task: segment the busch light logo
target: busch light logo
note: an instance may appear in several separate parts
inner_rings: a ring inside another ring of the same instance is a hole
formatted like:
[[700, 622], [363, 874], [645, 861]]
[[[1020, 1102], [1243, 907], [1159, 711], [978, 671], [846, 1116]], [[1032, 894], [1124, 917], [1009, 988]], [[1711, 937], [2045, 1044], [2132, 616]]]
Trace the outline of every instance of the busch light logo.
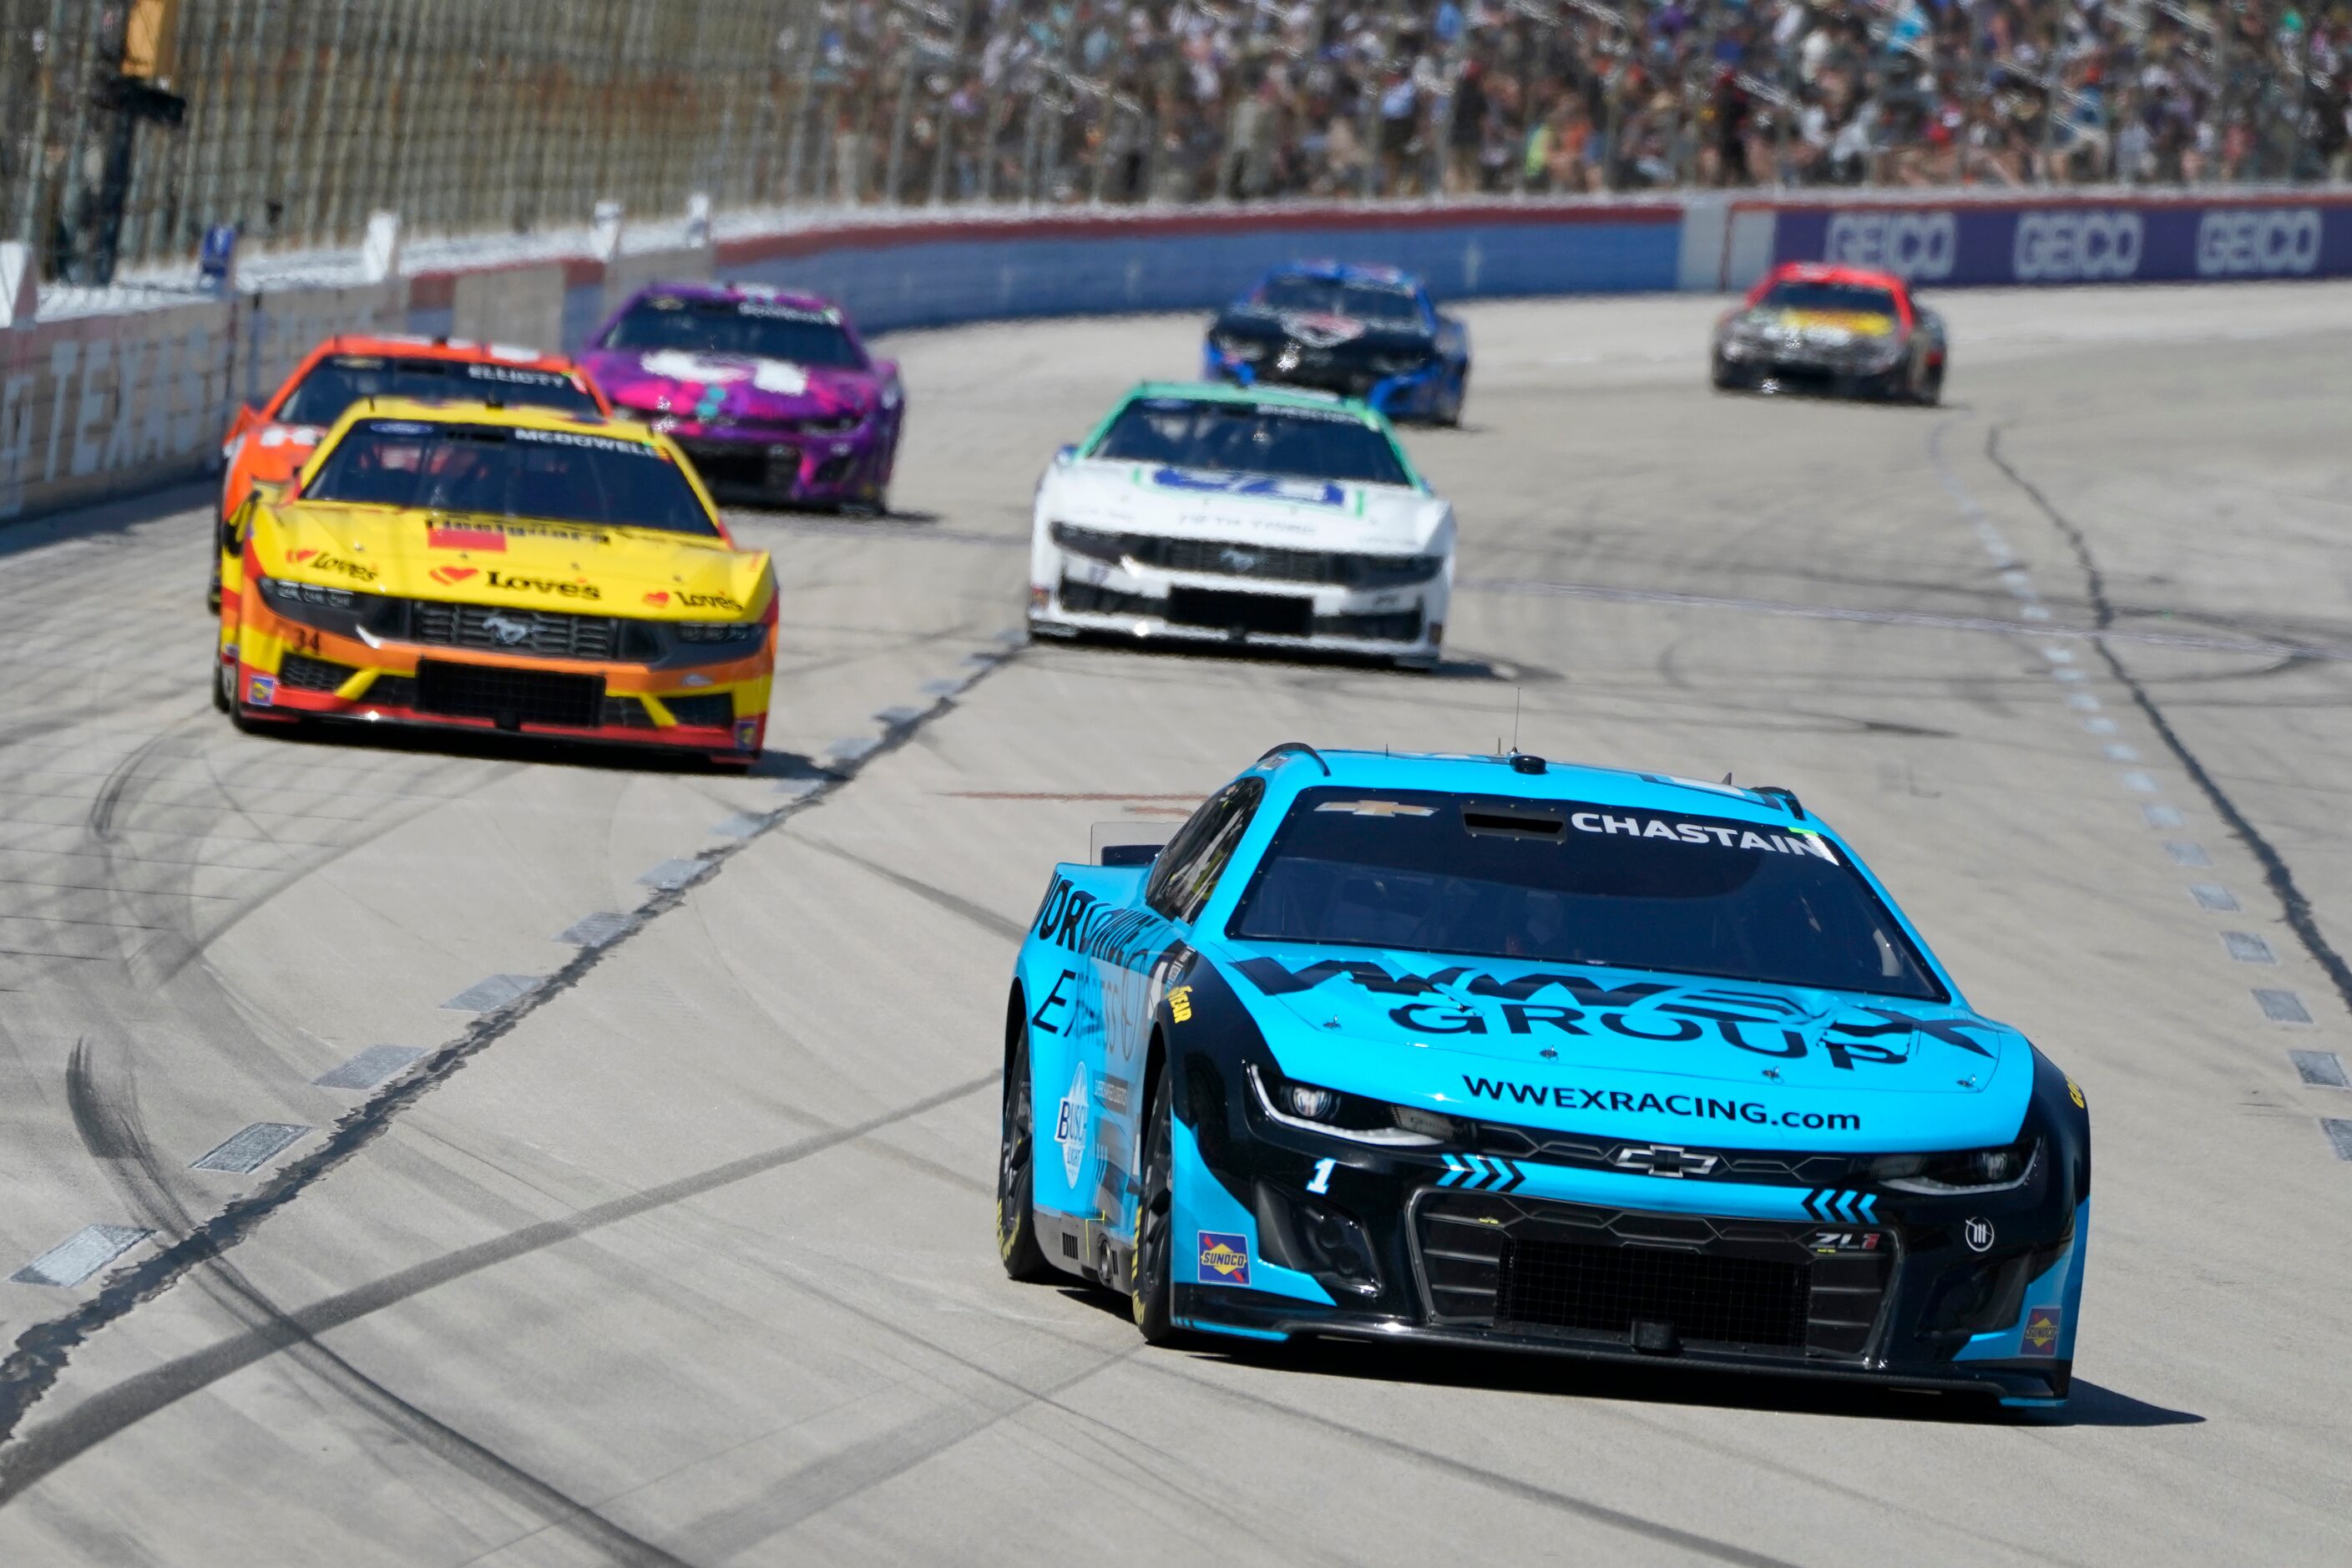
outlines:
[[2019, 215], [2013, 250], [2013, 274], [2018, 282], [2069, 282], [2126, 279], [2137, 274], [2143, 249], [2143, 223], [2136, 211], [2085, 210], [2027, 211]]
[[2209, 210], [2200, 216], [2196, 241], [2196, 269], [2200, 278], [2307, 275], [2315, 271], [2320, 259], [2322, 222], [2318, 210], [2309, 207]]
[[1951, 211], [1842, 211], [1832, 217], [1825, 237], [1824, 260], [1882, 269], [1907, 280], [1939, 280], [1951, 276], [1956, 258], [1957, 223]]

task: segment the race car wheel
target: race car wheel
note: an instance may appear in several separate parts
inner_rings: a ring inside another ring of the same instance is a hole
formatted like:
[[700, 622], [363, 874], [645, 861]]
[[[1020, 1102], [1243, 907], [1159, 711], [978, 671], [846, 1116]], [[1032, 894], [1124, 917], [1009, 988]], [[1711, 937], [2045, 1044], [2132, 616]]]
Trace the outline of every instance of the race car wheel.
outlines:
[[1055, 1278], [1058, 1272], [1045, 1258], [1037, 1240], [1034, 1212], [1034, 1126], [1026, 1021], [1019, 1024], [1003, 1083], [996, 1227], [1001, 1260], [1008, 1276], [1018, 1282], [1043, 1282]]
[[1131, 1286], [1132, 1312], [1138, 1328], [1148, 1343], [1165, 1346], [1180, 1337], [1172, 1314], [1172, 1262], [1174, 1252], [1172, 1223], [1172, 1074], [1163, 1066], [1154, 1085], [1146, 1119], [1145, 1148]]
[[1460, 426], [1467, 390], [1468, 368], [1465, 364], [1439, 397], [1433, 421], [1441, 426], [1456, 428]]
[[223, 661], [216, 652], [214, 658], [215, 673], [212, 684], [213, 703], [217, 710], [234, 715], [236, 711], [235, 693], [236, 668], [235, 663]]
[[1932, 407], [1939, 405], [1945, 368], [1941, 358], [1930, 362], [1924, 367], [1916, 394], [1917, 402], [1924, 405]]

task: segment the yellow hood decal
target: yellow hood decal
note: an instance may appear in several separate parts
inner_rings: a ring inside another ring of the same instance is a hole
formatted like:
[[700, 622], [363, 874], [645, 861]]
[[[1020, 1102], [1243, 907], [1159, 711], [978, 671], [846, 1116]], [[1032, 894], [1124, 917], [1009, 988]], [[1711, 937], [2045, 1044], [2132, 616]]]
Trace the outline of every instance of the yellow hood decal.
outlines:
[[1895, 329], [1895, 318], [1882, 312], [1786, 310], [1777, 312], [1774, 324], [1796, 331], [1842, 330], [1859, 337], [1882, 337], [1891, 334]]
[[732, 550], [722, 542], [656, 531], [319, 502], [257, 509], [254, 542], [261, 571], [270, 576], [365, 592], [437, 600], [593, 612], [645, 619], [722, 620], [752, 618], [764, 612], [774, 589], [767, 552]]

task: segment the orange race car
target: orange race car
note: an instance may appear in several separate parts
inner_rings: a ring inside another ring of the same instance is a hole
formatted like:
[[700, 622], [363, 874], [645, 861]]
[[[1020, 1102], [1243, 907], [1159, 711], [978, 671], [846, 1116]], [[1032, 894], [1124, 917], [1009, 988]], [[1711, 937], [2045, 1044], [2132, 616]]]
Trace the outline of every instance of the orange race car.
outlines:
[[355, 405], [317, 442], [302, 469], [286, 483], [259, 482], [226, 527], [215, 701], [246, 729], [307, 719], [494, 731], [695, 752], [739, 768], [756, 762], [762, 746], [774, 658], [777, 591], [768, 553], [736, 547], [691, 466], [670, 438], [633, 422], [532, 409], [373, 397]]
[[[610, 416], [613, 408], [605, 395], [570, 358], [532, 350], [444, 338], [428, 339], [402, 335], [340, 334], [324, 340], [300, 363], [266, 403], [242, 406], [226, 432], [223, 451], [226, 468], [218, 519], [226, 523], [250, 495], [256, 482], [283, 483], [303, 466], [325, 433], [356, 400], [367, 396], [487, 403], [544, 408], [572, 415]], [[208, 607], [219, 610], [221, 581], [216, 558], [208, 593]]]

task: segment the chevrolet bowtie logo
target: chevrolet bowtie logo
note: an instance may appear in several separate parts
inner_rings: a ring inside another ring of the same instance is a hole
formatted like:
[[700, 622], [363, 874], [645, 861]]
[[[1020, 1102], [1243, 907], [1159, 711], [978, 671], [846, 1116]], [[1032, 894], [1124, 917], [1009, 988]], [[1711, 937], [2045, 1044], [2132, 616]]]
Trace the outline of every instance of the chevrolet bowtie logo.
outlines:
[[1712, 1174], [1719, 1163], [1719, 1156], [1711, 1152], [1693, 1152], [1678, 1145], [1627, 1145], [1619, 1147], [1607, 1157], [1610, 1164], [1623, 1170], [1641, 1172], [1654, 1176], [1676, 1177]]

